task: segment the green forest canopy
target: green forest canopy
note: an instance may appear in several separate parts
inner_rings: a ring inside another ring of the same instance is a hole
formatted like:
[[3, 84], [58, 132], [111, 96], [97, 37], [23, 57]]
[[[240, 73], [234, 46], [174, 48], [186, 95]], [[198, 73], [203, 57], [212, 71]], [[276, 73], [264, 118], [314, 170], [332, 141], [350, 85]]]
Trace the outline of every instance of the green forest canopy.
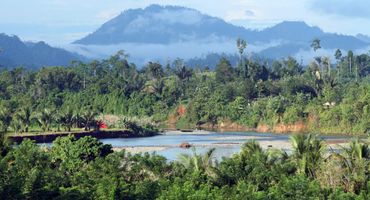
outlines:
[[[365, 54], [357, 55], [350, 51], [345, 56], [337, 49], [335, 63], [327, 57], [315, 57], [309, 65], [304, 66], [291, 57], [270, 63], [245, 58], [243, 54], [244, 46], [240, 45], [240, 63], [233, 67], [228, 60], [222, 58], [213, 72], [203, 68], [195, 69], [185, 66], [183, 61], [179, 59], [164, 66], [155, 62], [150, 62], [140, 69], [130, 62], [125, 53], [121, 51], [105, 60], [95, 60], [89, 63], [73, 62], [67, 67], [46, 67], [36, 71], [29, 71], [23, 68], [2, 71], [0, 75], [0, 121], [3, 131], [16, 129], [16, 118], [27, 110], [33, 115], [39, 115], [46, 109], [53, 113], [64, 112], [71, 110], [80, 114], [89, 111], [97, 113], [141, 117], [148, 117], [157, 122], [165, 123], [170, 115], [176, 115], [176, 111], [179, 106], [186, 106], [186, 114], [178, 118], [177, 126], [195, 126], [205, 124], [215, 125], [228, 120], [252, 128], [262, 124], [272, 127], [278, 124], [291, 124], [302, 122], [308, 125], [309, 131], [325, 133], [365, 134], [370, 132], [370, 56]], [[56, 120], [46, 129], [54, 129], [58, 126]], [[29, 127], [36, 123], [31, 121]], [[24, 120], [20, 120], [20, 128]]]

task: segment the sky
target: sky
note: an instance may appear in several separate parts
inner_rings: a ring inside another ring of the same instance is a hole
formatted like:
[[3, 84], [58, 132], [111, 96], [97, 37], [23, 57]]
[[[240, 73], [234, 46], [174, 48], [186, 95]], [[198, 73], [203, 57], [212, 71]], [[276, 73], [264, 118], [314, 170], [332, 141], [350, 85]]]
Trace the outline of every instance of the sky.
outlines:
[[318, 26], [327, 32], [331, 32], [352, 35], [359, 33], [370, 35], [370, 0], [0, 0], [0, 34], [1, 32], [11, 35], [18, 35], [22, 40], [35, 41], [45, 41], [50, 44], [58, 46], [70, 43], [92, 32], [105, 22], [128, 9], [135, 8], [143, 8], [152, 4], [169, 5], [178, 5], [196, 9], [203, 13], [221, 18], [228, 22], [248, 28], [255, 29], [262, 29], [286, 20], [293, 21], [304, 21], [310, 25]]

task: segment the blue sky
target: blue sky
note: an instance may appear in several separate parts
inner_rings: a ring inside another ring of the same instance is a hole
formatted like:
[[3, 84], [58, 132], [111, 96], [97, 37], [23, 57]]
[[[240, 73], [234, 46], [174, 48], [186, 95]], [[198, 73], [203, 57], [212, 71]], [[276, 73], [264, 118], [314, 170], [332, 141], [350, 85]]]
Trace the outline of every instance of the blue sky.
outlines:
[[370, 0], [364, 0], [255, 0], [103, 0], [0, 0], [0, 32], [17, 35], [26, 40], [38, 41], [43, 40], [54, 45], [61, 45], [69, 43], [84, 36], [98, 28], [101, 24], [125, 10], [132, 8], [142, 8], [151, 4], [170, 5], [179, 5], [197, 9], [204, 13], [221, 18], [229, 22], [249, 28], [259, 29], [270, 26], [285, 20], [295, 20], [304, 21], [311, 25], [315, 25], [320, 27], [327, 32], [333, 32], [353, 35], [360, 33], [370, 35]]

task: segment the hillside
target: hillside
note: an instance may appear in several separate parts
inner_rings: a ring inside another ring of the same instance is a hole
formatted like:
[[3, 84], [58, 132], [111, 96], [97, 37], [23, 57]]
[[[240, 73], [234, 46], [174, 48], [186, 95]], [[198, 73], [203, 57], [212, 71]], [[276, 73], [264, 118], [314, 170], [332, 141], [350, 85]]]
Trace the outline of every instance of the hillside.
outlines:
[[55, 48], [50, 46], [44, 42], [39, 42], [35, 43], [31, 42], [24, 42], [16, 36], [11, 36], [4, 34], [0, 34], [0, 66], [11, 68], [19, 66], [22, 66], [30, 68], [39, 68], [43, 66], [65, 66], [69, 64], [72, 60], [76, 60], [83, 59], [82, 56], [75, 54], [69, 52], [63, 49]]

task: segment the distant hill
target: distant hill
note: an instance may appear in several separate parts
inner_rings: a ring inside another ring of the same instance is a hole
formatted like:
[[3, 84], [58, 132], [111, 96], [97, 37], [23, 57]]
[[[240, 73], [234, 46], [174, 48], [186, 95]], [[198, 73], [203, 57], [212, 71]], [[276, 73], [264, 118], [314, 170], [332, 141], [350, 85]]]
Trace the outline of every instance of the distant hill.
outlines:
[[370, 36], [369, 36], [362, 34], [357, 34], [356, 37], [357, 38], [365, 42], [370, 43]]
[[194, 68], [199, 68], [203, 69], [207, 68], [211, 69], [215, 69], [216, 66], [219, 62], [221, 58], [225, 58], [230, 61], [230, 63], [234, 66], [236, 66], [239, 61], [239, 56], [235, 54], [222, 54], [212, 53], [202, 57], [197, 57], [189, 59], [186, 61], [186, 65], [191, 67]]
[[80, 55], [68, 52], [68, 51], [58, 48], [54, 48], [43, 42], [39, 42], [35, 43], [31, 42], [24, 42], [20, 40], [17, 36], [9, 36], [5, 34], [0, 34], [0, 66], [8, 68], [14, 68], [12, 67], [22, 66], [30, 68], [39, 68], [43, 66], [65, 66], [69, 64], [71, 60], [75, 60], [84, 59]]
[[121, 43], [139, 43], [162, 44], [208, 39], [236, 38], [251, 32], [243, 28], [227, 23], [221, 19], [203, 14], [196, 10], [177, 6], [166, 6], [152, 5], [144, 9], [131, 9], [124, 12], [105, 23], [94, 32], [83, 38], [73, 43], [80, 44], [111, 45]]
[[[88, 50], [91, 45], [96, 49], [100, 46], [104, 46], [125, 48], [129, 52], [139, 52], [134, 48], [139, 45], [142, 51], [144, 45], [151, 47], [157, 47], [163, 51], [173, 52], [173, 49], [166, 49], [165, 46], [170, 46], [174, 44], [180, 44], [187, 47], [178, 52], [180, 57], [191, 51], [204, 55], [215, 53], [220, 53], [233, 54], [237, 52], [235, 46], [235, 40], [239, 37], [246, 39], [248, 43], [256, 48], [249, 46], [248, 50], [256, 52], [263, 56], [270, 58], [278, 58], [292, 56], [302, 51], [309, 51], [311, 41], [316, 38], [320, 38], [322, 48], [327, 49], [334, 49], [353, 50], [363, 48], [369, 46], [370, 41], [357, 37], [325, 32], [318, 27], [313, 27], [308, 25], [304, 22], [290, 21], [286, 21], [260, 31], [245, 29], [245, 28], [228, 23], [221, 19], [204, 14], [196, 10], [177, 6], [166, 6], [152, 5], [144, 9], [130, 9], [121, 13], [121, 14], [105, 23], [95, 31], [83, 38], [74, 42], [74, 44], [85, 45]], [[200, 51], [200, 47], [210, 44], [210, 48]], [[222, 49], [222, 48], [227, 43], [232, 44]], [[168, 59], [161, 55], [157, 55], [163, 59]], [[267, 46], [263, 49], [257, 48], [261, 46]], [[218, 43], [221, 48], [216, 49]], [[191, 57], [196, 57], [196, 55], [188, 55]], [[156, 59], [154, 54], [152, 59]], [[149, 56], [147, 52], [145, 56]]]

